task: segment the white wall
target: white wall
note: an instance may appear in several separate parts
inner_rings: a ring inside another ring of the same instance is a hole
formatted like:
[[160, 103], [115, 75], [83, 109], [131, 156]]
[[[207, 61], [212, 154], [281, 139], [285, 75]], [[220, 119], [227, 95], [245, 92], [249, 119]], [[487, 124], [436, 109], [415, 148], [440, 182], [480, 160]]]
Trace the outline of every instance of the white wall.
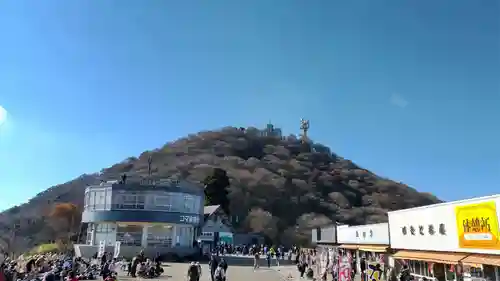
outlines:
[[382, 223], [380, 224], [373, 224], [357, 226], [337, 226], [337, 240], [339, 244], [360, 244], [383, 245], [389, 245], [389, 230], [388, 223]]
[[[495, 207], [485, 211], [485, 206], [477, 206], [478, 203], [490, 202], [496, 206], [500, 206], [500, 195], [493, 196], [471, 199], [409, 209], [391, 212], [388, 213], [390, 229], [390, 242], [391, 248], [398, 249], [405, 249], [460, 252], [489, 253], [496, 254], [500, 254], [500, 242], [488, 240], [479, 243], [483, 243], [490, 244], [489, 249], [483, 249], [487, 247], [477, 246], [479, 241], [470, 241], [471, 245], [459, 246], [459, 231], [463, 233], [463, 223], [464, 219], [481, 218], [489, 218], [490, 225], [492, 230], [490, 234], [499, 238], [499, 232], [498, 222], [499, 210]], [[455, 214], [460, 207], [470, 206], [469, 211], [462, 212], [457, 219]], [[439, 224], [443, 224], [446, 230], [446, 234], [440, 234], [439, 229]], [[434, 226], [435, 234], [431, 235], [429, 232], [429, 224]], [[415, 236], [410, 233], [410, 226], [415, 227]], [[419, 232], [419, 226], [423, 226], [423, 236]], [[407, 228], [407, 234], [403, 235], [403, 227]]]

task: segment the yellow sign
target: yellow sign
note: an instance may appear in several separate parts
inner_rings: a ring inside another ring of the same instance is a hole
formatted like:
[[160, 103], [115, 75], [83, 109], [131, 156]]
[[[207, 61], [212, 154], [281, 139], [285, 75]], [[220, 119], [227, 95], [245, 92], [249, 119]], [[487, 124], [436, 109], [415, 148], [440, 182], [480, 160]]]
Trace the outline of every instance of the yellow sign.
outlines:
[[483, 249], [500, 250], [499, 226], [495, 201], [488, 201], [479, 203], [464, 205], [455, 207], [455, 212], [459, 244], [459, 248]]

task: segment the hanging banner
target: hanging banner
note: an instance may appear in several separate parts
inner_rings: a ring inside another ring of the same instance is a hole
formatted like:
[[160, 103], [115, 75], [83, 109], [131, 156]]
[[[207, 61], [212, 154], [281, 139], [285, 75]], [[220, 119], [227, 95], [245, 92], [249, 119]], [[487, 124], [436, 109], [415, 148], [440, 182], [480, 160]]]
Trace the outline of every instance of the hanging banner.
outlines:
[[118, 258], [120, 253], [121, 247], [121, 243], [122, 242], [118, 241], [115, 243], [114, 252], [114, 258]]
[[367, 281], [382, 281], [383, 279], [384, 264], [383, 263], [375, 262], [367, 262], [367, 265], [365, 273], [366, 273], [366, 277]]
[[350, 255], [349, 253], [345, 256], [339, 256], [338, 276], [338, 281], [351, 281], [352, 263], [352, 258], [351, 260]]
[[97, 257], [100, 258], [104, 255], [105, 251], [106, 241], [102, 241], [102, 239], [99, 243], [98, 253]]

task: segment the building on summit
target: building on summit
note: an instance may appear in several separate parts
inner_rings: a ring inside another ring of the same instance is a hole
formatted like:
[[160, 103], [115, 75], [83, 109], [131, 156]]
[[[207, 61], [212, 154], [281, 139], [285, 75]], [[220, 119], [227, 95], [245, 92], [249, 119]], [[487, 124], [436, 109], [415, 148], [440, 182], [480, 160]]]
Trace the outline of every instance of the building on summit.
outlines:
[[265, 129], [259, 130], [259, 132], [260, 136], [265, 137], [274, 137], [281, 138], [282, 136], [282, 130], [279, 128], [275, 128], [274, 125], [269, 122], [266, 127]]
[[174, 253], [180, 256], [189, 255], [195, 252], [195, 239], [200, 233], [203, 220], [203, 209], [204, 195], [203, 188], [187, 182], [182, 182], [165, 179], [132, 179], [110, 182], [104, 182], [99, 185], [90, 186], [85, 189], [84, 210], [82, 216], [82, 222], [87, 224], [86, 244], [75, 244], [75, 251], [79, 256], [90, 257], [97, 253], [99, 247], [105, 247], [106, 252], [113, 252], [113, 248], [119, 243], [121, 256], [132, 256], [142, 249], [149, 255]]

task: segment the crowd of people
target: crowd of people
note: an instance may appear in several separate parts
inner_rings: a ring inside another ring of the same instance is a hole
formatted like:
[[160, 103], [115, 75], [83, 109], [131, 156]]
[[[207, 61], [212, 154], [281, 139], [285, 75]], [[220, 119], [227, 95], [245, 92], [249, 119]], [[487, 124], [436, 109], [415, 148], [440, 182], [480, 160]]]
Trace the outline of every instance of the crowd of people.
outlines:
[[6, 258], [0, 267], [0, 281], [16, 281], [21, 280], [38, 281], [68, 281], [91, 280], [101, 278], [105, 281], [116, 281], [116, 277], [119, 271], [127, 272], [130, 277], [153, 278], [160, 276], [164, 271], [158, 258], [153, 260], [146, 258], [142, 251], [129, 261], [123, 260], [112, 257], [109, 253], [105, 253], [98, 258], [96, 253], [92, 259], [87, 259], [61, 254], [44, 254], [29, 256], [21, 256], [16, 259], [12, 259]]
[[27, 257], [21, 256], [16, 259], [12, 259], [6, 258], [0, 267], [0, 281], [32, 280], [55, 281], [62, 280], [72, 281], [81, 280], [91, 280], [97, 278], [100, 273], [98, 266], [93, 264], [89, 260], [73, 257], [69, 255], [51, 254], [46, 254], [42, 255], [35, 255]]
[[[73, 281], [101, 279], [105, 281], [116, 281], [116, 276], [120, 271], [131, 277], [150, 278], [159, 277], [163, 272], [160, 256], [152, 259], [145, 257], [143, 250], [130, 260], [118, 259], [107, 253], [99, 255], [97, 253], [90, 259], [79, 258], [71, 255], [57, 254], [44, 254], [29, 256], [21, 256], [16, 259], [7, 259], [0, 265], [0, 281], [17, 281], [21, 280], [38, 281]], [[257, 245], [249, 246], [245, 245], [236, 246], [221, 244], [211, 252], [207, 270], [211, 281], [227, 281], [228, 264], [223, 256], [233, 254], [254, 256], [254, 269], [259, 268], [259, 260], [263, 258], [267, 260], [267, 267], [271, 266], [273, 260], [279, 266], [279, 259], [292, 258], [292, 254], [296, 254], [296, 261], [303, 277], [306, 268], [310, 268], [312, 261], [311, 254], [300, 251], [296, 246], [286, 250], [283, 246], [275, 247], [276, 246]], [[187, 277], [189, 281], [199, 281], [202, 275], [202, 268], [199, 262], [192, 262], [188, 268]]]

